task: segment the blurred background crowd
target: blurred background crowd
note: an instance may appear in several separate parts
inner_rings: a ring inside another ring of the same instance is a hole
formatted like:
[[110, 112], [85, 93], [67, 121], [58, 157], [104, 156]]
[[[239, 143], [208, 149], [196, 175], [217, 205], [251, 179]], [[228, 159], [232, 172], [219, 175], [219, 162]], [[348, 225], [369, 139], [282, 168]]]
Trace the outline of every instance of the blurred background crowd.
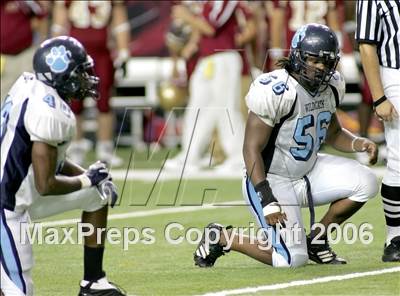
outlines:
[[[247, 114], [244, 99], [252, 79], [261, 73], [274, 70], [276, 61], [287, 54], [292, 36], [298, 28], [307, 23], [317, 23], [329, 25], [336, 33], [341, 45], [341, 60], [339, 68], [346, 80], [347, 93], [339, 114], [341, 122], [346, 128], [383, 144], [382, 126], [372, 115], [372, 99], [361, 69], [357, 47], [354, 41], [355, 21], [355, 1], [286, 1], [280, 0], [260, 1], [38, 1], [2, 0], [1, 8], [1, 98], [4, 99], [11, 85], [22, 71], [32, 71], [32, 57], [35, 50], [42, 41], [51, 36], [70, 35], [80, 40], [95, 61], [95, 70], [100, 79], [100, 101], [87, 100], [83, 103], [73, 101], [71, 107], [77, 118], [77, 135], [68, 151], [69, 157], [82, 164], [88, 152], [94, 149], [97, 158], [109, 162], [112, 167], [121, 166], [125, 161], [118, 156], [117, 146], [128, 146], [140, 151], [151, 145], [152, 149], [179, 147], [181, 152], [164, 164], [167, 169], [177, 169], [185, 163], [187, 170], [197, 170], [211, 166], [221, 170], [240, 169], [244, 125]], [[358, 157], [360, 162], [367, 163], [361, 153]], [[383, 158], [385, 149], [381, 149]]]

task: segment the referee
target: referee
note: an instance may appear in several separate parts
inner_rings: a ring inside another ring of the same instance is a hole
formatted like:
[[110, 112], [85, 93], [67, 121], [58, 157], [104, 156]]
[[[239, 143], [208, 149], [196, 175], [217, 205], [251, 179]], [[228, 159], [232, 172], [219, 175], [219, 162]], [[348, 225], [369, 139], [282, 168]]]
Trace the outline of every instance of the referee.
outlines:
[[377, 116], [384, 121], [386, 143], [388, 151], [386, 172], [382, 182], [381, 193], [383, 200], [387, 229], [387, 236], [382, 260], [386, 262], [400, 261], [400, 121], [398, 115], [400, 111], [400, 0], [371, 0], [367, 1], [357, 0], [357, 22], [356, 39], [359, 43], [362, 65], [374, 100], [373, 105]]

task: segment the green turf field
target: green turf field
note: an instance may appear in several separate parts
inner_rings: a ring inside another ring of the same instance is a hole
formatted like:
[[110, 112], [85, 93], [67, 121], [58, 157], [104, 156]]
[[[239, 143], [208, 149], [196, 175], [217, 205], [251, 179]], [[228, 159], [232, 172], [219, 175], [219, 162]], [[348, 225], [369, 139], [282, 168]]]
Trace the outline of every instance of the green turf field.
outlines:
[[[163, 235], [166, 225], [172, 222], [181, 223], [185, 228], [194, 227], [201, 227], [211, 221], [238, 226], [247, 226], [254, 220], [246, 206], [218, 207], [207, 210], [154, 215], [146, 217], [134, 217], [118, 220], [110, 220], [109, 226], [121, 228], [129, 226], [141, 229], [147, 226], [155, 229], [156, 243], [147, 245], [142, 243], [132, 244], [126, 252], [121, 244], [112, 245], [107, 244], [105, 256], [105, 269], [110, 279], [118, 283], [131, 295], [192, 295], [223, 290], [289, 282], [296, 280], [305, 280], [319, 277], [369, 271], [398, 266], [400, 264], [385, 264], [380, 261], [383, 246], [384, 220], [380, 198], [375, 198], [350, 220], [357, 225], [367, 221], [373, 225], [374, 241], [368, 245], [363, 245], [358, 241], [352, 245], [341, 244], [334, 246], [335, 251], [348, 260], [350, 264], [343, 266], [318, 266], [313, 264], [293, 270], [283, 269], [274, 269], [233, 252], [219, 259], [215, 267], [211, 269], [200, 269], [194, 266], [192, 256], [195, 246], [186, 242], [176, 245], [168, 244]], [[37, 295], [74, 295], [77, 291], [79, 282], [82, 276], [82, 245], [34, 245], [34, 251], [36, 264], [33, 275]], [[400, 272], [306, 286], [259, 293], [261, 295], [399, 295]], [[147, 211], [172, 206], [168, 205], [175, 198], [178, 181], [165, 182], [162, 186], [156, 186], [154, 193], [161, 187], [159, 194], [152, 195], [146, 206], [128, 206], [145, 200], [152, 186], [151, 182], [128, 181], [126, 188], [131, 188], [125, 192], [120, 206], [110, 211], [110, 214]], [[197, 204], [203, 197], [204, 189], [213, 189], [211, 194], [205, 194], [205, 203], [214, 202], [218, 203], [241, 200], [240, 181], [203, 180], [201, 181], [187, 181], [185, 191], [177, 196], [177, 204]], [[71, 212], [48, 219], [56, 220], [79, 217], [79, 212]], [[319, 218], [325, 209], [320, 207], [316, 213]], [[174, 230], [172, 237], [185, 232]], [[305, 222], [309, 214], [304, 210]], [[157, 206], [158, 202], [168, 206]]]

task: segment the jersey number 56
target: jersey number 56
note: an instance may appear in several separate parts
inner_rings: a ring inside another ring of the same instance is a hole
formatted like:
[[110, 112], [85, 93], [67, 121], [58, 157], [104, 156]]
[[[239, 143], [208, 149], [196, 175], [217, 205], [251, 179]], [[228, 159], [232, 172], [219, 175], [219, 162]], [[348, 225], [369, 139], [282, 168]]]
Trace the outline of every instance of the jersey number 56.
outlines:
[[[321, 145], [324, 141], [326, 137], [327, 133], [327, 128], [330, 122], [331, 118], [331, 113], [328, 111], [324, 111], [319, 113], [316, 120], [314, 120], [314, 116], [311, 114], [297, 120], [296, 128], [293, 137], [294, 141], [301, 147], [291, 147], [290, 152], [295, 159], [301, 161], [307, 161], [311, 156], [313, 151], [318, 151]], [[316, 142], [315, 140], [310, 132], [315, 127]]]

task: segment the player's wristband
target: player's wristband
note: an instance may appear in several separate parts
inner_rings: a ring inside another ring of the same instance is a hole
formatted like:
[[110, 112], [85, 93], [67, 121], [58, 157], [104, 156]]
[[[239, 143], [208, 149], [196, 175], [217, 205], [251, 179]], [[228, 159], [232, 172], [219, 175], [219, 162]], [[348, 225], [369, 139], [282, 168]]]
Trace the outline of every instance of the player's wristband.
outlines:
[[263, 208], [274, 202], [277, 202], [277, 200], [273, 194], [268, 181], [265, 179], [254, 186], [254, 188], [261, 201], [261, 204]]
[[271, 214], [276, 213], [282, 213], [282, 211], [281, 207], [278, 202], [273, 202], [267, 205], [268, 206], [263, 207], [263, 213], [264, 217], [265, 217]]
[[88, 188], [92, 186], [92, 184], [90, 179], [86, 174], [82, 174], [76, 177], [80, 178], [79, 179], [81, 183], [81, 189]]
[[373, 107], [375, 108], [377, 107], [382, 103], [387, 100], [386, 96], [384, 94], [382, 97], [377, 100], [373, 102]]

